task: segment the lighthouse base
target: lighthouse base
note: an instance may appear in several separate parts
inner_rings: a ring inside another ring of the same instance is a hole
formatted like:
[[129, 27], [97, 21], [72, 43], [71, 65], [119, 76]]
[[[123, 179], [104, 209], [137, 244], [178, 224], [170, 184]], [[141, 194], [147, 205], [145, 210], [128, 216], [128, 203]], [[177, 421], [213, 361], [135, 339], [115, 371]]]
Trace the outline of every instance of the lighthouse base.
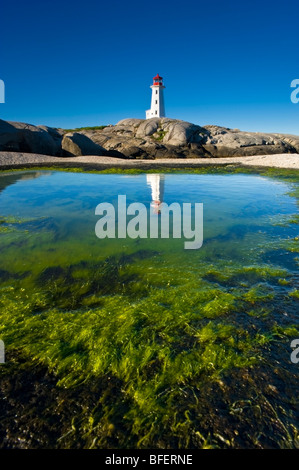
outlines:
[[149, 109], [150, 110], [146, 110], [146, 119], [150, 119], [155, 117], [156, 118], [160, 118], [165, 117], [165, 115], [155, 110]]
[[[154, 112], [151, 110], [146, 110], [146, 119], [151, 119], [149, 118], [155, 117], [155, 116]], [[157, 115], [156, 115], [157, 118], [159, 116]]]

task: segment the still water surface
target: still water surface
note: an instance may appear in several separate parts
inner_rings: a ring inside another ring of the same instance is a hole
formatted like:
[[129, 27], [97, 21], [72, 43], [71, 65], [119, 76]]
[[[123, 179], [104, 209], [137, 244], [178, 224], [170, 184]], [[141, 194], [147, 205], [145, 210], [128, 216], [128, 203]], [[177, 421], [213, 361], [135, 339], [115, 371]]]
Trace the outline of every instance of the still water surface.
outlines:
[[[4, 385], [25, 370], [41, 396], [47, 384], [42, 374], [49, 374], [54, 383], [48, 396], [48, 412], [38, 409], [39, 417], [34, 416], [31, 393], [24, 405], [28, 412], [21, 445], [8, 409], [4, 412], [6, 433], [3, 446], [43, 447], [150, 447], [171, 448], [184, 447], [295, 447], [298, 443], [298, 409], [297, 394], [298, 366], [290, 361], [291, 341], [298, 337], [298, 230], [296, 180], [255, 174], [193, 174], [189, 173], [143, 174], [94, 174], [44, 170], [18, 172], [0, 175], [0, 284], [1, 290], [0, 337], [6, 344], [7, 362], [0, 372]], [[127, 195], [127, 204], [140, 201], [149, 209], [154, 201], [204, 203], [203, 246], [198, 250], [185, 250], [182, 239], [98, 239], [95, 234], [95, 207], [102, 202], [110, 202], [116, 207], [119, 194]], [[13, 401], [15, 392], [12, 386], [9, 393]], [[60, 414], [52, 405], [59, 403]], [[43, 371], [36, 377], [38, 367]]]

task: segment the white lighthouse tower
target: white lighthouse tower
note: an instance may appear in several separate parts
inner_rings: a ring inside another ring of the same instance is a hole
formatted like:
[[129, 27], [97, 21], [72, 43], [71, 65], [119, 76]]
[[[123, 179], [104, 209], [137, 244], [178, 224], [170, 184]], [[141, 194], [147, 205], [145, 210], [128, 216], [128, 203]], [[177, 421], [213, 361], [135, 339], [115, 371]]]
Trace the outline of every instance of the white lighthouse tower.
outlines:
[[146, 119], [149, 119], [155, 117], [165, 117], [164, 95], [163, 92], [164, 88], [165, 88], [163, 84], [163, 78], [158, 75], [160, 74], [157, 74], [153, 79], [153, 85], [151, 85], [152, 91], [151, 107], [150, 109], [146, 111]]

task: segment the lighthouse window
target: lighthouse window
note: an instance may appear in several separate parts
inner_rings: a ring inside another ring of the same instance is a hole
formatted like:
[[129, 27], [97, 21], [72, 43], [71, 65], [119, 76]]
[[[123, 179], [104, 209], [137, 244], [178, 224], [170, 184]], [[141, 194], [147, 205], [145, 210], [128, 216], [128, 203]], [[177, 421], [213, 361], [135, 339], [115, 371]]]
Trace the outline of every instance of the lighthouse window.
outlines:
[[157, 109], [155, 112], [156, 116], [157, 114]]
[[157, 104], [157, 100], [155, 100], [155, 104]]
[[156, 90], [156, 95], [158, 92], [158, 90]]

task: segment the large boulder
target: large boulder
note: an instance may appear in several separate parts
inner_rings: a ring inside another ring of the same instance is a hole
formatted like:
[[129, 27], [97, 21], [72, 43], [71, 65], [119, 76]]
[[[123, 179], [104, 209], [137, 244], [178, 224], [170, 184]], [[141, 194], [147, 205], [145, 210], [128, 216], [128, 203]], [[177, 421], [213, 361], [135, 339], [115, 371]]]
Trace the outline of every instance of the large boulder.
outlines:
[[62, 140], [62, 148], [64, 156], [79, 156], [90, 155], [103, 156], [108, 154], [105, 149], [93, 141], [85, 135], [81, 133], [73, 132], [65, 134]]
[[293, 148], [299, 153], [299, 137], [295, 135], [287, 134], [273, 134], [275, 135], [277, 139], [281, 139], [284, 143], [292, 147]]
[[189, 144], [194, 142], [198, 143], [203, 141], [206, 134], [206, 131], [201, 127], [197, 125], [188, 122], [166, 119], [165, 118], [161, 120], [161, 127], [164, 134], [163, 138], [163, 142], [169, 145], [180, 146], [185, 146]]
[[234, 156], [248, 156], [287, 153], [297, 153], [299, 146], [299, 137], [293, 136], [285, 136], [282, 134], [276, 134], [245, 132], [241, 131], [238, 129], [232, 129], [216, 126], [205, 125], [207, 132], [206, 137], [202, 143], [204, 149], [213, 156], [217, 157]]
[[59, 155], [60, 152], [62, 135], [58, 130], [41, 126], [36, 126], [24, 123], [16, 122], [11, 122], [0, 120], [0, 151], [10, 151], [32, 153], [50, 155]]
[[144, 120], [142, 119], [130, 118], [129, 118], [119, 121], [116, 125], [119, 131], [122, 128], [127, 131], [127, 130], [131, 130], [133, 131], [137, 129]]
[[157, 132], [160, 125], [160, 119], [158, 118], [150, 118], [152, 119], [145, 120], [141, 122], [136, 131], [136, 137], [143, 137], [150, 136]]
[[149, 158], [148, 152], [143, 147], [131, 145], [129, 145], [123, 147], [121, 152], [123, 153], [121, 154], [127, 158], [138, 159], [145, 159]]

